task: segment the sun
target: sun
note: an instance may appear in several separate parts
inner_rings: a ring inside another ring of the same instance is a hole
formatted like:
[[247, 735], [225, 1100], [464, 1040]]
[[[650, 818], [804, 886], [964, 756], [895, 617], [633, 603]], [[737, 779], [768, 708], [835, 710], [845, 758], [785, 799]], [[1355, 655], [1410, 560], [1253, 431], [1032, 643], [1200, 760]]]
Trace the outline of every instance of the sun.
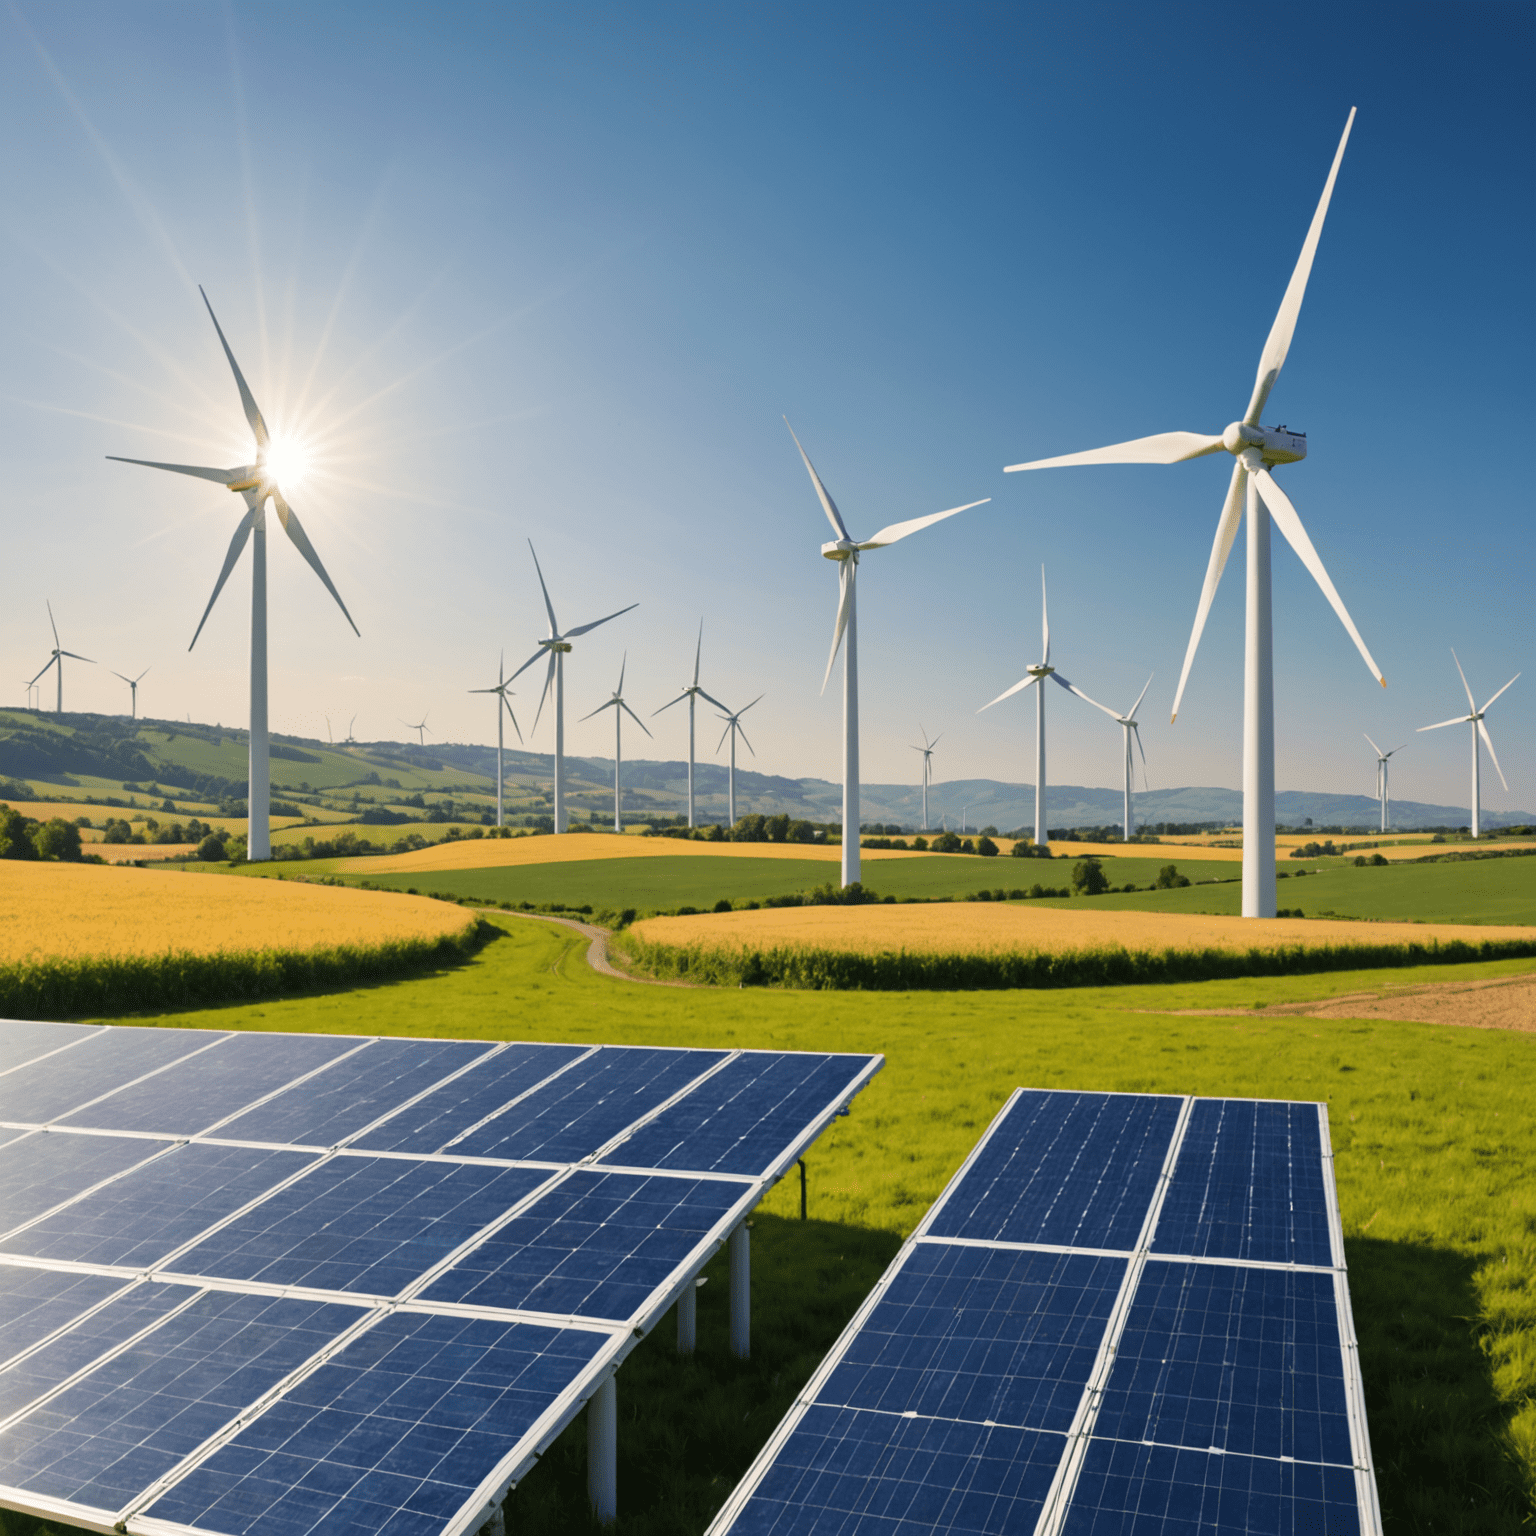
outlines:
[[300, 489], [314, 468], [314, 455], [308, 444], [294, 436], [274, 435], [270, 440], [264, 459], [265, 468], [270, 479], [276, 483], [286, 495]]

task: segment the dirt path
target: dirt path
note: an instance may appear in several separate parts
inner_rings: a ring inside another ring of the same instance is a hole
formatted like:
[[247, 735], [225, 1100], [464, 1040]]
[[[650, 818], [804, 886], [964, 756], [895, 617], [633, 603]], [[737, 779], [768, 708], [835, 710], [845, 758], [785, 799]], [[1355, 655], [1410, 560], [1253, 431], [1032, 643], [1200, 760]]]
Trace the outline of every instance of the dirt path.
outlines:
[[670, 987], [686, 987], [694, 984], [678, 980], [663, 980], [635, 975], [614, 965], [609, 956], [609, 931], [599, 926], [556, 915], [526, 912], [502, 908], [485, 909], [500, 915], [546, 922], [566, 927], [588, 938], [586, 960], [593, 970], [601, 975], [637, 983]]

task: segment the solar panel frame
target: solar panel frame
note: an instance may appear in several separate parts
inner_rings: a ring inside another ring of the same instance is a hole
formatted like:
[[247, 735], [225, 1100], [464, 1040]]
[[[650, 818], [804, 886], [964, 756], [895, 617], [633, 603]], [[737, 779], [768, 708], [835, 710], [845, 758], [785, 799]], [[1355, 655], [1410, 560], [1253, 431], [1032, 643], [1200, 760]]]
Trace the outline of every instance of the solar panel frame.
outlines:
[[[1328, 1266], [1153, 1252], [1163, 1201], [1175, 1175], [1183, 1140], [1197, 1105], [1212, 1101], [1186, 1095], [1133, 1251], [933, 1235], [932, 1229], [1024, 1093], [1064, 1093], [1076, 1090], [1034, 1090], [1015, 1088], [862, 1304], [708, 1528], [706, 1536], [728, 1536], [778, 1461], [779, 1456], [812, 1409], [822, 1408], [821, 1394], [920, 1245], [931, 1243], [1124, 1258], [1128, 1261], [1125, 1276], [1071, 1428], [1063, 1439], [1063, 1452], [1033, 1536], [1063, 1536], [1074, 1509], [1074, 1497], [1084, 1464], [1092, 1448], [1140, 1443], [1096, 1439], [1093, 1430], [1142, 1274], [1149, 1263], [1180, 1263], [1325, 1274], [1332, 1280], [1352, 1467], [1318, 1463], [1334, 1473], [1352, 1472], [1362, 1536], [1382, 1536], [1383, 1529], [1365, 1412], [1364, 1391], [1351, 1306], [1326, 1104], [1315, 1102], [1331, 1262]], [[1286, 1100], [1229, 1099], [1223, 1102], [1296, 1105]]]
[[[100, 1300], [84, 1308], [15, 1358], [23, 1359], [144, 1284], [174, 1286], [190, 1298], [166, 1314], [175, 1317], [200, 1294], [238, 1294], [344, 1305], [357, 1313], [357, 1320], [189, 1453], [121, 1509], [110, 1511], [22, 1488], [0, 1485], [0, 1505], [106, 1532], [125, 1529], [143, 1536], [206, 1536], [211, 1527], [183, 1526], [148, 1513], [163, 1491], [181, 1482], [305, 1379], [385, 1317], [401, 1312], [579, 1329], [604, 1339], [592, 1359], [507, 1450], [445, 1527], [441, 1536], [465, 1536], [479, 1527], [621, 1363], [695, 1282], [697, 1274], [763, 1197], [884, 1064], [883, 1056], [843, 1055], [850, 1068], [829, 1098], [786, 1138], [766, 1168], [753, 1174], [609, 1164], [602, 1159], [733, 1062], [749, 1056], [779, 1057], [798, 1053], [726, 1051], [695, 1054], [718, 1057], [579, 1161], [560, 1163], [523, 1159], [366, 1150], [351, 1145], [374, 1128], [519, 1042], [493, 1044], [329, 1147], [217, 1135], [259, 1107], [365, 1054], [378, 1037], [361, 1037], [355, 1046], [256, 1096], [193, 1135], [93, 1127], [88, 1124], [52, 1125], [45, 1134], [63, 1137], [107, 1137], [144, 1142], [144, 1152], [111, 1178], [90, 1180], [45, 1212], [20, 1224], [23, 1231], [186, 1145], [309, 1154], [300, 1166], [145, 1267], [46, 1258], [23, 1253], [0, 1254], [0, 1271], [100, 1277], [109, 1288]], [[325, 1164], [349, 1158], [543, 1171], [531, 1189], [433, 1263], [393, 1297], [178, 1271], [174, 1265], [210, 1238]], [[428, 1288], [520, 1214], [577, 1173], [673, 1180], [680, 1186], [705, 1181], [740, 1191], [628, 1317], [621, 1320], [423, 1299]], [[134, 1078], [135, 1084], [235, 1037], [223, 1033]], [[18, 1068], [78, 1047], [108, 1030], [84, 1027], [79, 1036], [16, 1064]], [[39, 1132], [38, 1122], [0, 1122], [0, 1144]], [[529, 1094], [603, 1047], [576, 1047], [572, 1058], [534, 1084]], [[120, 1084], [58, 1112], [73, 1117], [128, 1085]], [[122, 1352], [113, 1350], [84, 1367], [82, 1378]], [[19, 1422], [39, 1407], [36, 1399], [6, 1420]], [[151, 1327], [121, 1345], [126, 1350], [154, 1332]]]

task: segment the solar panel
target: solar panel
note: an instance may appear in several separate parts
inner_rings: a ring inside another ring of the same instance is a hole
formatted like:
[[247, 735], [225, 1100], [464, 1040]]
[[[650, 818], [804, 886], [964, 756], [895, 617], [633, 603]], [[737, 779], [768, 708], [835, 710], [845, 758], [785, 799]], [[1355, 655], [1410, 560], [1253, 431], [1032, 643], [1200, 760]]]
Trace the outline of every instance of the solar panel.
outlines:
[[1333, 1182], [1325, 1106], [1318, 1104], [1017, 1090], [908, 1241], [710, 1528], [710, 1536], [818, 1536], [942, 1532], [949, 1536], [1195, 1536], [1380, 1536], [1381, 1529]]
[[139, 1536], [306, 1536], [309, 1532], [452, 1536], [475, 1530], [584, 1404], [611, 1392], [612, 1373], [728, 1239], [744, 1254], [744, 1217], [883, 1063], [877, 1056], [282, 1035], [0, 1023], [0, 1506]]

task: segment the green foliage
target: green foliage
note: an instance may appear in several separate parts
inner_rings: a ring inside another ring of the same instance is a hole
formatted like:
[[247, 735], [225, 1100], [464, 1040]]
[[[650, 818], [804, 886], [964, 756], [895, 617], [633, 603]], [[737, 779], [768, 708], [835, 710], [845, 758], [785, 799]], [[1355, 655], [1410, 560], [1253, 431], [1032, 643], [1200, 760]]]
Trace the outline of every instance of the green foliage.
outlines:
[[1175, 864], [1169, 864], [1162, 867], [1159, 872], [1156, 884], [1158, 889], [1168, 889], [1186, 887], [1191, 883], [1188, 877], [1180, 874]]
[[0, 858], [19, 860], [37, 860], [37, 848], [29, 832], [38, 825], [34, 819], [25, 817], [5, 804], [0, 804]]
[[79, 827], [61, 817], [56, 817], [35, 828], [31, 833], [39, 859], [78, 862], [81, 856], [81, 841]]
[[1109, 881], [1098, 859], [1088, 858], [1078, 862], [1073, 869], [1072, 886], [1075, 893], [1090, 896], [1100, 895], [1108, 889]]
[[1011, 856], [1023, 858], [1041, 858], [1048, 859], [1052, 857], [1049, 845], [1036, 845], [1031, 838], [1021, 837], [1015, 840], [1010, 850]]
[[939, 853], [960, 853], [962, 846], [962, 841], [958, 835], [952, 832], [945, 831], [932, 839], [931, 846], [932, 850]]
[[996, 857], [999, 851], [998, 846], [989, 836], [984, 834], [977, 840], [976, 851], [981, 857]]

